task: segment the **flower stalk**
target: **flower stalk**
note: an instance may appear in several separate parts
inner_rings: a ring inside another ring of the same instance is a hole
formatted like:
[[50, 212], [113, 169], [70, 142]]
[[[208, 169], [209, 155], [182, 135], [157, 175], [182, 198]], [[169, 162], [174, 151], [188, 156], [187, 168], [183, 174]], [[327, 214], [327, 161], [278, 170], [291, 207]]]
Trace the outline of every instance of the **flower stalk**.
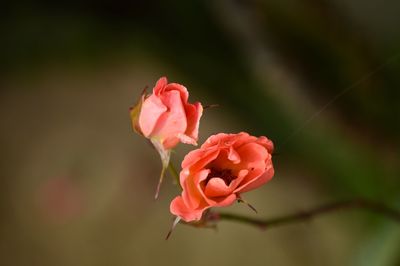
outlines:
[[182, 191], [182, 188], [180, 184], [179, 174], [176, 169], [172, 162], [170, 162], [168, 167], [170, 174], [174, 179], [174, 183], [176, 183], [176, 186], [177, 184]]
[[331, 213], [342, 210], [360, 209], [381, 215], [396, 222], [400, 223], [400, 211], [390, 207], [382, 203], [362, 198], [353, 199], [322, 205], [312, 209], [278, 217], [267, 219], [252, 218], [247, 216], [228, 213], [217, 213], [213, 216], [215, 220], [212, 222], [221, 221], [229, 221], [241, 223], [258, 227], [262, 229], [267, 229], [273, 227], [307, 221], [325, 214]]

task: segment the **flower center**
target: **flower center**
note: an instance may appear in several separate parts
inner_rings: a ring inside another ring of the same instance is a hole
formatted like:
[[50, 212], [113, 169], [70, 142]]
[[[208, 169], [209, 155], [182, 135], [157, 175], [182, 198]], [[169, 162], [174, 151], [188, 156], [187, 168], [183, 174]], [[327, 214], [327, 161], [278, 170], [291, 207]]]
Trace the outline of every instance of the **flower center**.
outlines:
[[205, 181], [205, 184], [206, 186], [209, 181], [209, 180], [215, 177], [220, 178], [224, 181], [227, 186], [229, 186], [232, 181], [237, 178], [237, 177], [233, 175], [231, 170], [229, 169], [217, 169], [213, 167], [211, 167], [210, 170], [210, 172], [207, 177]]

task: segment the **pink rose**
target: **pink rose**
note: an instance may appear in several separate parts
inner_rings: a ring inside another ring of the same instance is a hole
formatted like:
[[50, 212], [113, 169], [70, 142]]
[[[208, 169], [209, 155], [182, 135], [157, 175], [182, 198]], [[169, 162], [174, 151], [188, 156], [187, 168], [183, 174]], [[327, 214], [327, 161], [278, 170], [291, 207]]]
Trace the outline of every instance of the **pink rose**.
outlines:
[[162, 76], [157, 82], [151, 95], [143, 95], [141, 101], [136, 107], [131, 109], [131, 115], [134, 128], [147, 138], [151, 139], [153, 143], [156, 142], [165, 150], [170, 150], [180, 142], [188, 144], [196, 145], [198, 138], [199, 121], [203, 110], [202, 105], [198, 102], [192, 104], [188, 103], [188, 99], [189, 95], [187, 89], [182, 85], [175, 83], [168, 83], [167, 78]]
[[240, 194], [257, 188], [269, 181], [274, 176], [274, 170], [271, 159], [271, 154], [273, 150], [273, 143], [265, 137], [258, 138], [243, 132], [238, 134], [226, 134], [222, 133], [212, 136], [198, 149], [192, 151], [186, 155], [182, 163], [182, 170], [180, 174], [180, 183], [183, 189], [181, 196], [176, 197], [171, 203], [170, 208], [170, 212], [187, 222], [200, 220], [204, 211], [209, 208], [214, 207], [219, 207], [231, 205], [234, 201], [240, 198]]
[[203, 111], [202, 105], [198, 102], [192, 104], [188, 103], [188, 99], [189, 95], [187, 89], [182, 85], [175, 83], [168, 83], [167, 78], [162, 76], [157, 82], [151, 95], [142, 94], [141, 98], [135, 107], [131, 108], [130, 113], [133, 127], [135, 131], [149, 139], [160, 154], [163, 167], [161, 173], [155, 196], [157, 198], [166, 168], [168, 167], [170, 158], [170, 150], [176, 146], [180, 142], [188, 144], [197, 145], [199, 125], [199, 121]]

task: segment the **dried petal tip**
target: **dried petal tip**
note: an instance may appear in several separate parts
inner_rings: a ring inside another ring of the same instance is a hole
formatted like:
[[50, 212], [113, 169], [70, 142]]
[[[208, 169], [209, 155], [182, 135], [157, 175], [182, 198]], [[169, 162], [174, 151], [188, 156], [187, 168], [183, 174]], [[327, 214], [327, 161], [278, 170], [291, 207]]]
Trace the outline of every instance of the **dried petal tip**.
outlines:
[[129, 109], [131, 120], [133, 130], [140, 135], [143, 135], [139, 125], [139, 118], [142, 106], [143, 103], [146, 97], [146, 93], [147, 85], [143, 90], [139, 99], [137, 102], [134, 106], [129, 108]]
[[221, 107], [220, 106], [219, 104], [209, 104], [211, 105], [207, 105], [202, 108], [205, 110], [211, 108]]
[[251, 204], [239, 197], [238, 199], [238, 203], [244, 203], [246, 205], [256, 213], [258, 213], [258, 212], [255, 208], [255, 207], [251, 205]]
[[180, 217], [176, 217], [165, 239], [166, 240], [168, 240], [176, 226], [180, 221], [181, 219]]

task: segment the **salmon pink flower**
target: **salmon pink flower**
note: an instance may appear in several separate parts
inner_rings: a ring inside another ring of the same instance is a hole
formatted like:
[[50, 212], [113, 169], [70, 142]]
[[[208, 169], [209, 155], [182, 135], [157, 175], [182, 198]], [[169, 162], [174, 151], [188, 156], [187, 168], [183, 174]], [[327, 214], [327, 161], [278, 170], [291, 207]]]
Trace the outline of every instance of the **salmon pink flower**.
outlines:
[[192, 151], [186, 155], [182, 163], [182, 170], [180, 173], [180, 183], [183, 189], [181, 196], [176, 197], [171, 203], [170, 208], [171, 213], [188, 222], [200, 220], [204, 211], [212, 207], [221, 207], [231, 205], [235, 200], [239, 200], [242, 193], [258, 188], [270, 180], [274, 174], [274, 169], [272, 164], [271, 155], [273, 151], [273, 143], [265, 137], [258, 138], [243, 132], [236, 134], [228, 134], [222, 133], [212, 136], [198, 149]]
[[157, 82], [153, 89], [153, 93], [149, 95], [143, 93], [137, 105], [131, 109], [130, 113], [134, 130], [151, 141], [160, 154], [163, 165], [163, 170], [161, 176], [159, 186], [162, 180], [163, 173], [168, 166], [170, 155], [170, 150], [176, 146], [180, 142], [188, 144], [197, 145], [199, 125], [199, 120], [202, 115], [203, 107], [199, 102], [192, 104], [188, 103], [188, 99], [189, 95], [187, 89], [182, 85], [175, 83], [168, 83], [167, 78], [162, 76]]
[[162, 76], [157, 82], [151, 95], [143, 95], [140, 104], [139, 109], [133, 115], [135, 119], [133, 119], [134, 127], [143, 135], [147, 138], [157, 140], [165, 150], [171, 149], [180, 142], [188, 144], [196, 145], [198, 137], [199, 121], [203, 110], [202, 105], [198, 102], [192, 104], [188, 103], [188, 99], [189, 95], [187, 89], [182, 85], [175, 83], [168, 83], [167, 78]]

